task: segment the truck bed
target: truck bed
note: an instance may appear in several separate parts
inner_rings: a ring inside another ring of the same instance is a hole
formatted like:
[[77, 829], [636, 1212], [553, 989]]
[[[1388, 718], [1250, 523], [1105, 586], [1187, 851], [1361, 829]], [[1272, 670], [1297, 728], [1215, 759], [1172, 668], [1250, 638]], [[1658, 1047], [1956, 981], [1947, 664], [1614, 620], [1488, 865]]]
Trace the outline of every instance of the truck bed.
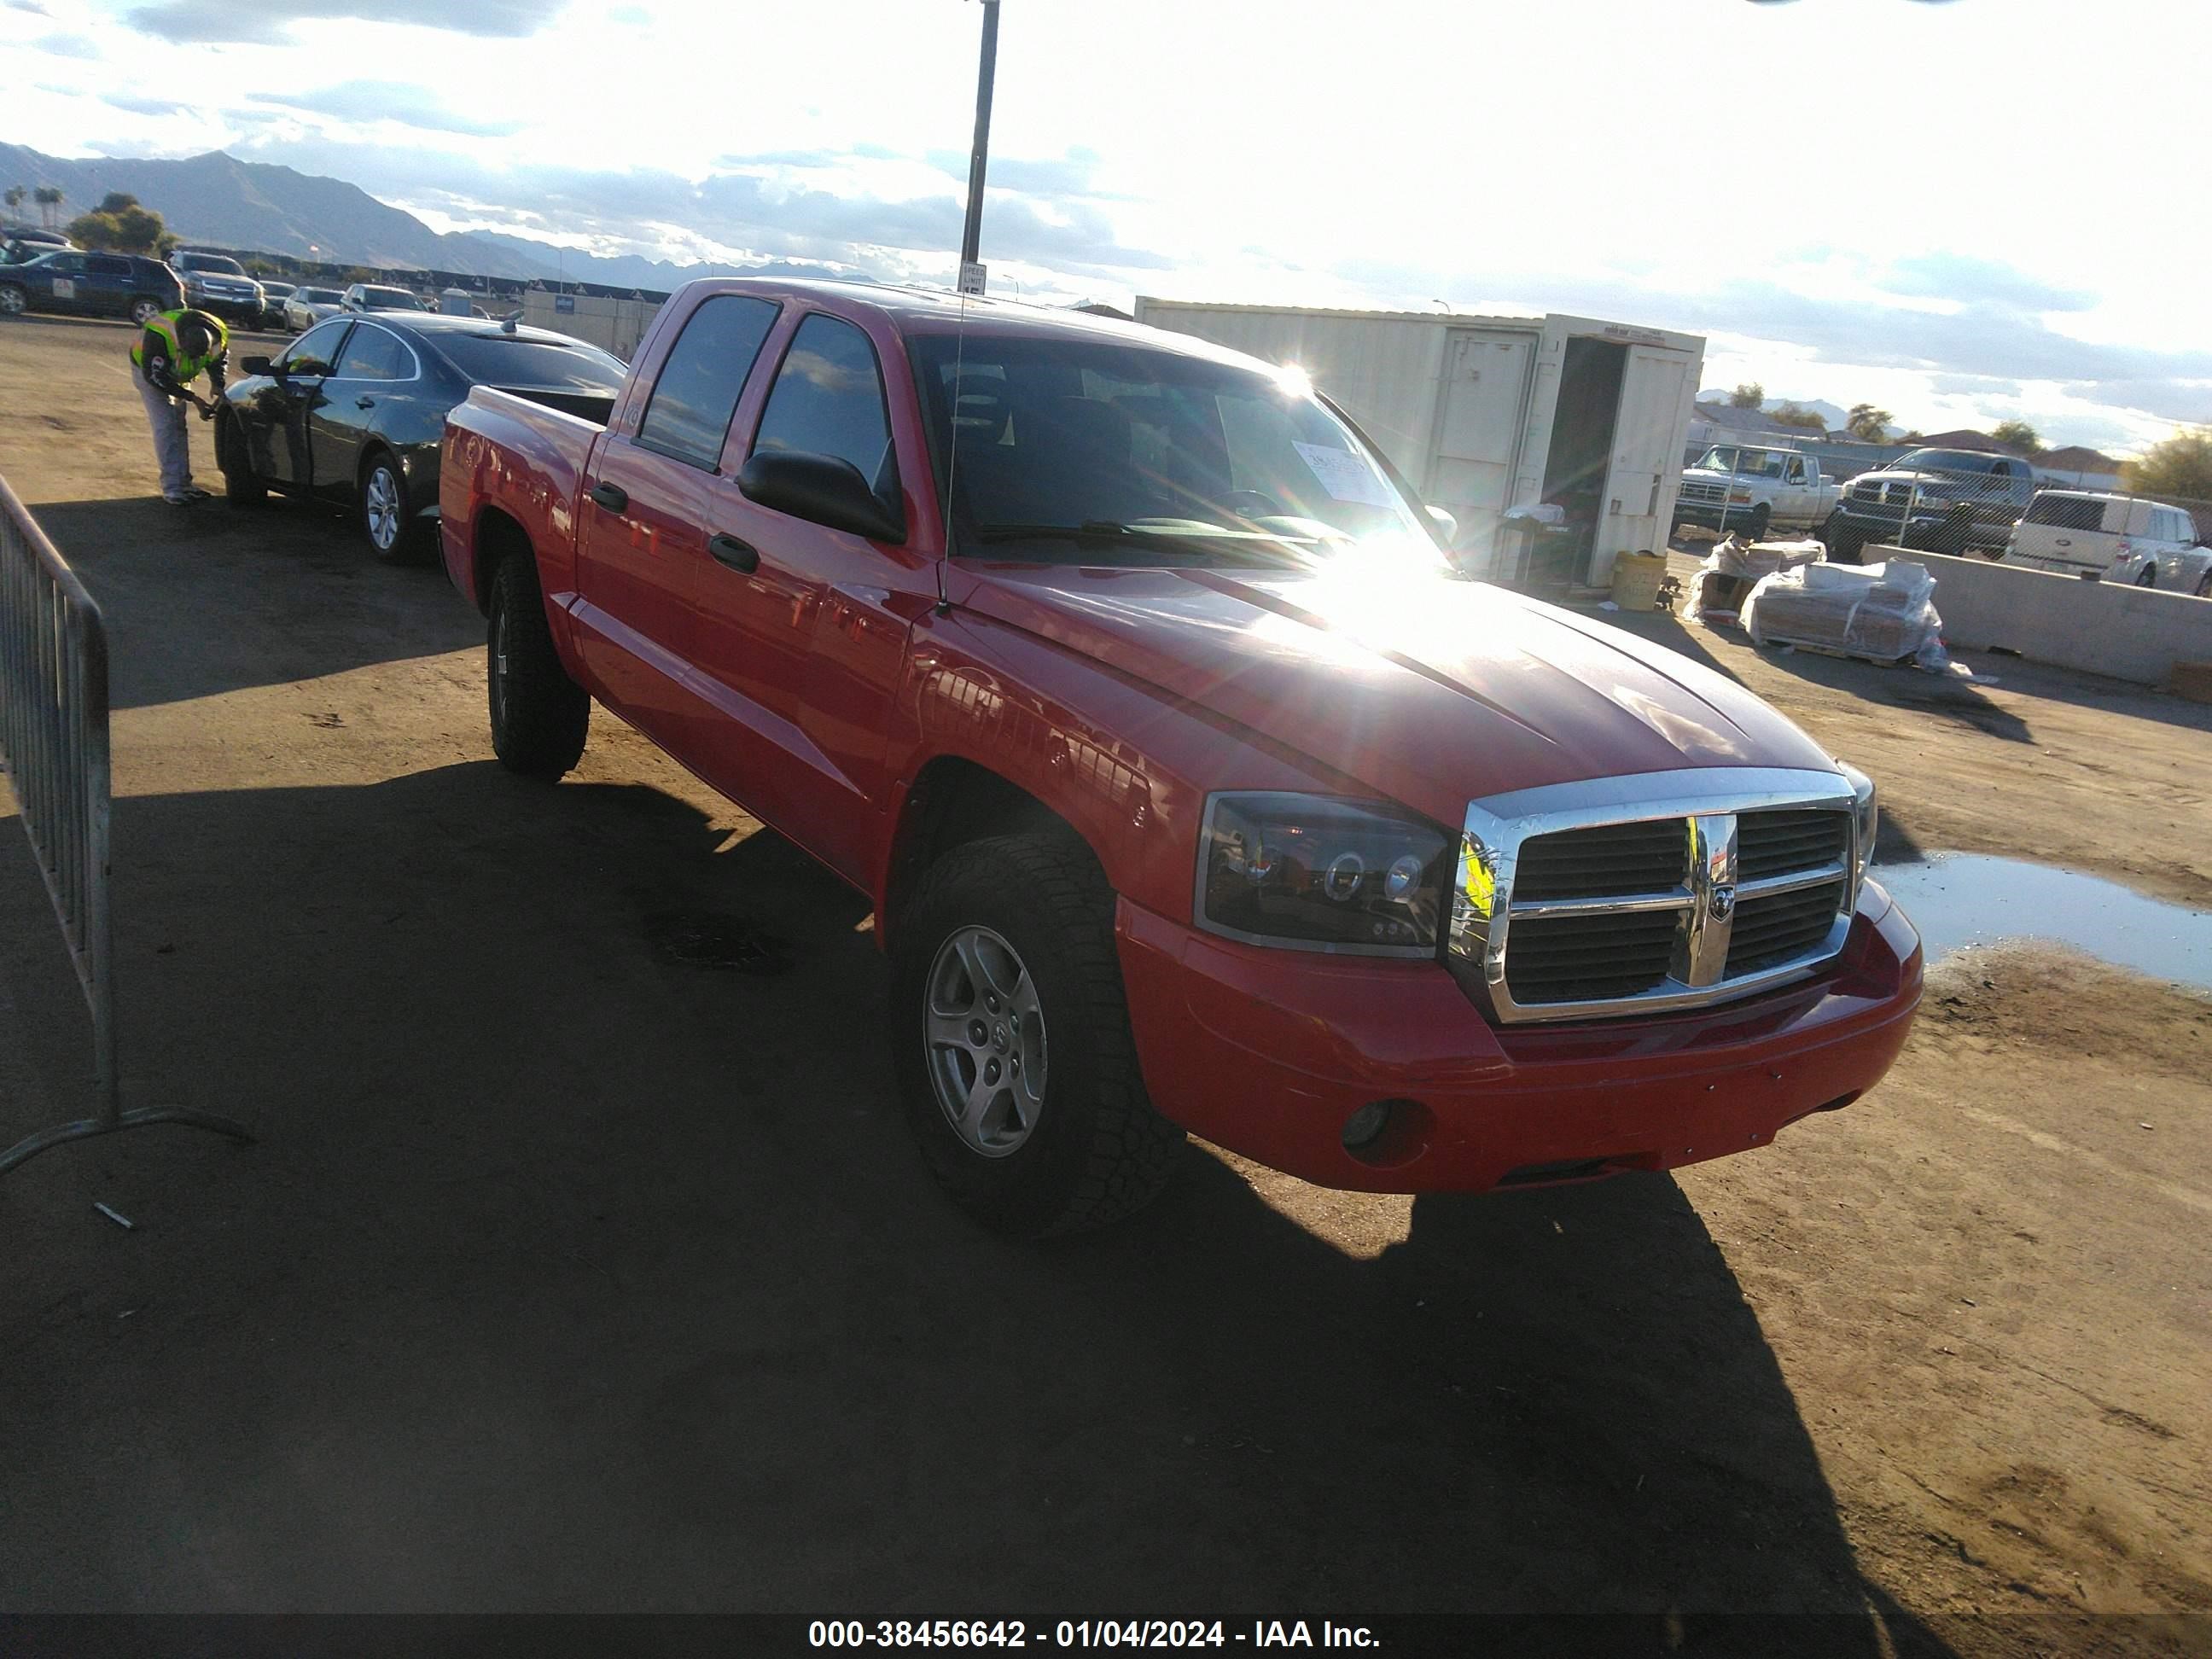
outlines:
[[456, 586], [482, 605], [487, 599], [477, 579], [474, 526], [486, 507], [495, 507], [520, 525], [537, 550], [545, 590], [550, 599], [568, 589], [573, 582], [574, 550], [572, 511], [596, 441], [603, 435], [614, 399], [537, 390], [508, 391], [479, 385], [447, 415], [440, 489], [447, 568]]

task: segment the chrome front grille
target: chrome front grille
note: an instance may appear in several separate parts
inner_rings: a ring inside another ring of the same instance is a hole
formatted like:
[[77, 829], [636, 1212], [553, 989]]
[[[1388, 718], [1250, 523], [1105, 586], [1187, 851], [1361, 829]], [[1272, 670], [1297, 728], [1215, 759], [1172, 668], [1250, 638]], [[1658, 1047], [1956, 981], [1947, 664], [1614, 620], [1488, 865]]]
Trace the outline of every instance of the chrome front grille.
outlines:
[[1677, 498], [1680, 501], [1709, 505], [1720, 505], [1726, 500], [1727, 486], [1716, 483], [1703, 481], [1689, 481], [1680, 483]]
[[1854, 820], [1850, 783], [1833, 774], [1760, 769], [1711, 769], [1565, 785], [1476, 802], [1468, 810], [1449, 933], [1453, 967], [1501, 1020], [1555, 1019], [1705, 1006], [1770, 987], [1813, 970], [1842, 948], [1853, 902]]

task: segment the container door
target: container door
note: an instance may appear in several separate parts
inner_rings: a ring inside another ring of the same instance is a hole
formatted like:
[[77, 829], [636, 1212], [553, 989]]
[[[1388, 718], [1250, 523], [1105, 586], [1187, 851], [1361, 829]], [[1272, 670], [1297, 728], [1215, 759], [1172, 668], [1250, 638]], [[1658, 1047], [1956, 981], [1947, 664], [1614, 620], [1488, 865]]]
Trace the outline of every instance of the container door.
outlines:
[[1615, 552], [1663, 549], [1671, 521], [1680, 471], [1678, 460], [1688, 406], [1690, 360], [1682, 353], [1632, 348], [1623, 382], [1613, 438], [1613, 450], [1589, 580], [1603, 582]]
[[1490, 557], [1498, 522], [1510, 502], [1516, 447], [1522, 430], [1535, 336], [1532, 333], [1495, 330], [1454, 330], [1448, 338], [1438, 426], [1437, 458], [1427, 493], [1429, 502], [1452, 512], [1459, 522], [1458, 547], [1473, 554], [1478, 568]]

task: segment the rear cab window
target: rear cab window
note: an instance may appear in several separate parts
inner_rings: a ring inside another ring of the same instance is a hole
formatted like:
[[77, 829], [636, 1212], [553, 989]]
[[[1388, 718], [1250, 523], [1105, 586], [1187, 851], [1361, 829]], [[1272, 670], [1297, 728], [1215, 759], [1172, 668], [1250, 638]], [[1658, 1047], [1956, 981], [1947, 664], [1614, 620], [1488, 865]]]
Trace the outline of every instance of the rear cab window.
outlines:
[[2079, 532], [2093, 532], [2103, 529], [2105, 503], [2093, 497], [2061, 495], [2046, 493], [2037, 495], [2025, 516], [2026, 523]]
[[709, 296], [690, 314], [660, 370], [633, 441], [638, 447], [710, 471], [717, 468], [737, 404], [781, 307], [775, 302], [757, 296], [726, 294]]

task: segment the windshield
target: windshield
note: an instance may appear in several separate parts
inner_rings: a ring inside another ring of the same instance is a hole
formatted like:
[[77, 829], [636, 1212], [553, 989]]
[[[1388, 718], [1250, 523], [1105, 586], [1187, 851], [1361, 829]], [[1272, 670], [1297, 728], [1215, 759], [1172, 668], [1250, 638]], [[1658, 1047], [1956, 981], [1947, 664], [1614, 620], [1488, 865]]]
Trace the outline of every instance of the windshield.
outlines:
[[1892, 465], [1894, 469], [1901, 471], [1930, 471], [1969, 473], [1989, 471], [1996, 458], [1972, 452], [1936, 449], [1920, 449], [1911, 452]]
[[368, 286], [361, 290], [363, 303], [369, 306], [390, 309], [422, 309], [421, 304], [414, 295], [406, 290], [396, 288]]
[[1281, 375], [1116, 341], [970, 335], [920, 335], [912, 348], [941, 481], [957, 439], [952, 501], [964, 552], [1061, 562], [1179, 562], [1329, 555], [1366, 542], [1416, 544], [1432, 562], [1441, 558], [1412, 511], [1355, 436], [1291, 373]]
[[1705, 470], [1725, 472], [1734, 472], [1738, 452], [1732, 447], [1715, 447], [1705, 452], [1695, 464], [1695, 470]]
[[617, 394], [626, 372], [622, 362], [599, 349], [582, 343], [568, 344], [490, 331], [441, 333], [432, 337], [436, 349], [471, 381], [508, 386]]
[[209, 255], [186, 254], [177, 256], [173, 262], [176, 268], [185, 271], [230, 275], [243, 276], [246, 274], [239, 262], [227, 257]]

